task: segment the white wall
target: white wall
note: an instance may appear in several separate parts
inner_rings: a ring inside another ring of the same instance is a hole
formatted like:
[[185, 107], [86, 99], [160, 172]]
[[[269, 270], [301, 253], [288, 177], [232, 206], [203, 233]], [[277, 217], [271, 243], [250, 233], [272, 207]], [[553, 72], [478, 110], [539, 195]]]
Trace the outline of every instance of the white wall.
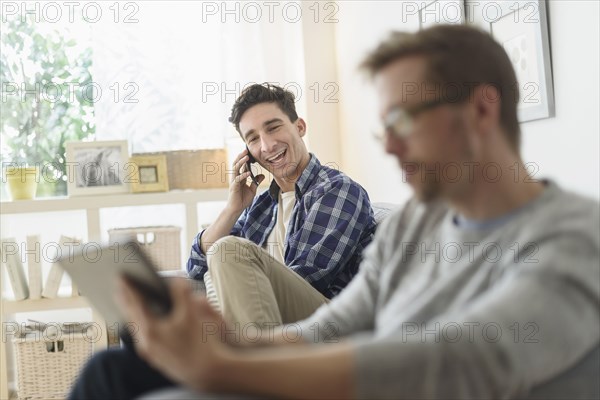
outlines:
[[304, 67], [305, 73], [304, 81], [306, 85], [304, 100], [305, 111], [303, 115], [301, 107], [297, 105], [299, 115], [307, 121], [307, 135], [305, 139], [310, 151], [315, 153], [323, 164], [339, 168], [342, 162], [338, 119], [339, 93], [336, 93], [337, 85], [336, 80], [337, 72], [335, 52], [331, 50], [336, 48], [334, 24], [324, 23], [325, 16], [322, 9], [315, 23], [315, 7], [313, 2], [302, 2], [303, 46]]
[[[526, 162], [534, 162], [540, 167], [536, 177], [547, 177], [553, 179], [566, 188], [598, 198], [600, 194], [599, 135], [599, 33], [598, 19], [600, 3], [595, 1], [550, 0], [548, 5], [550, 38], [553, 67], [556, 114], [554, 118], [523, 123], [522, 153]], [[340, 89], [340, 120], [342, 159], [342, 169], [366, 187], [373, 201], [401, 202], [410, 195], [410, 188], [403, 182], [395, 161], [383, 153], [380, 145], [371, 138], [371, 132], [377, 125], [377, 103], [370, 84], [356, 69], [364, 54], [375, 46], [391, 29], [411, 31], [417, 29], [418, 18], [401, 13], [408, 10], [399, 2], [340, 1], [339, 22], [335, 25], [338, 78]]]
[[553, 68], [556, 114], [554, 118], [530, 122], [522, 125], [522, 151], [525, 161], [535, 162], [540, 168], [538, 175], [555, 179], [566, 188], [598, 198], [600, 197], [600, 165], [599, 161], [600, 145], [599, 136], [600, 132], [599, 113], [600, 107], [599, 94], [600, 86], [599, 77], [600, 65], [599, 61], [600, 31], [598, 20], [600, 13], [600, 3], [596, 1], [581, 1], [549, 0], [549, 18], [550, 40]]
[[402, 182], [402, 177], [395, 159], [385, 154], [380, 143], [373, 139], [373, 135], [380, 127], [377, 109], [377, 100], [370, 81], [356, 67], [362, 60], [365, 54], [370, 50], [393, 29], [417, 30], [418, 19], [403, 16], [402, 1], [339, 1], [338, 22], [335, 26], [336, 32], [336, 51], [340, 92], [340, 104], [339, 108], [342, 158], [342, 169], [365, 187], [373, 201], [400, 203], [411, 195], [410, 187]]

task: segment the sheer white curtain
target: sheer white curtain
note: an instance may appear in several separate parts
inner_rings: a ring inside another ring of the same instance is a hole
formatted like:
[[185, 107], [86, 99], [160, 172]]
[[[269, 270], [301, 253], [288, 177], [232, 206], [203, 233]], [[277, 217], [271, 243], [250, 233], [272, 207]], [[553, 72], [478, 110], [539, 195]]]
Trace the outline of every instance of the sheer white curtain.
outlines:
[[[180, 2], [151, 1], [137, 2], [136, 23], [116, 23], [110, 18], [104, 18], [92, 27], [93, 65], [93, 78], [102, 93], [97, 95], [95, 106], [96, 140], [128, 139], [132, 152], [227, 147], [230, 161], [243, 149], [243, 143], [227, 119], [234, 101], [245, 86], [253, 82], [277, 82], [295, 92], [305, 92], [302, 23], [279, 17], [270, 22], [266, 14], [255, 24], [228, 13], [223, 24], [221, 15], [203, 15], [203, 2], [184, 1]], [[182, 211], [175, 206], [153, 207], [154, 212], [142, 211], [138, 208], [113, 208], [102, 210], [101, 219], [104, 240], [108, 240], [107, 229], [118, 227], [173, 224], [183, 226]], [[223, 204], [201, 204], [199, 210], [199, 224], [211, 223]], [[189, 253], [189, 238], [181, 236], [184, 259]], [[305, 96], [300, 96], [297, 106], [299, 113], [303, 114]], [[240, 6], [244, 2], [231, 2], [226, 6], [231, 11], [236, 3]], [[213, 6], [224, 7], [222, 2], [210, 2]]]
[[[98, 140], [127, 138], [134, 153], [138, 152], [200, 148], [230, 147], [230, 159], [233, 151], [241, 150], [241, 142], [227, 120], [231, 108], [241, 89], [250, 82], [277, 82], [293, 90], [304, 90], [304, 61], [302, 41], [302, 23], [275, 17], [271, 23], [266, 15], [254, 24], [240, 11], [241, 17], [237, 23], [235, 14], [215, 15], [204, 13], [207, 9], [203, 2], [179, 1], [136, 2], [139, 8], [133, 15], [137, 23], [115, 23], [111, 18], [104, 18], [93, 26], [93, 78], [101, 91], [96, 96], [95, 112]], [[211, 6], [224, 7], [223, 3], [211, 2]], [[227, 9], [233, 10], [235, 4], [231, 2]], [[305, 107], [299, 102], [300, 111]]]

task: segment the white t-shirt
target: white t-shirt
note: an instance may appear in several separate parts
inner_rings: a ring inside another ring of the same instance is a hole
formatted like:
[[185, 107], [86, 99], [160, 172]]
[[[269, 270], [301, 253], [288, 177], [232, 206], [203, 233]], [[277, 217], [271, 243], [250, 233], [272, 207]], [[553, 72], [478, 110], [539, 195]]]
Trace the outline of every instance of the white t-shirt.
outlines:
[[294, 208], [296, 200], [294, 191], [280, 193], [279, 195], [277, 219], [275, 226], [268, 238], [267, 243], [267, 250], [275, 259], [284, 264], [284, 255], [286, 234], [293, 208]]

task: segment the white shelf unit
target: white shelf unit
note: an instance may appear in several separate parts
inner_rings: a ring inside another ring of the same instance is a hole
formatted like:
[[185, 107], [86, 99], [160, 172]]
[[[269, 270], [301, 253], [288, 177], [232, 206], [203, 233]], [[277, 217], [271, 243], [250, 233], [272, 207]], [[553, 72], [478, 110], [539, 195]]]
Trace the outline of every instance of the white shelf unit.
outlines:
[[[201, 189], [199, 190], [171, 191], [162, 193], [122, 194], [95, 196], [61, 197], [5, 202], [0, 202], [0, 216], [19, 214], [27, 214], [84, 210], [86, 215], [88, 241], [100, 241], [101, 235], [100, 210], [105, 208], [118, 207], [129, 207], [155, 205], [184, 204], [185, 210], [185, 221], [184, 236], [189, 241], [188, 249], [192, 239], [199, 230], [198, 217], [198, 204], [204, 202], [226, 201], [228, 194], [228, 189]], [[104, 327], [104, 321], [89, 304], [85, 298], [80, 297], [63, 297], [51, 299], [12, 301], [2, 299], [0, 312], [3, 330], [6, 322], [12, 320], [13, 314], [31, 312], [83, 308], [91, 308], [94, 322]], [[8, 385], [9, 381], [6, 352], [7, 341], [3, 341], [0, 359], [0, 399], [7, 399], [9, 395]], [[103, 332], [98, 342], [94, 344], [94, 351], [107, 347], [107, 331], [103, 328]]]
[[122, 194], [95, 196], [59, 197], [44, 199], [25, 200], [0, 203], [0, 214], [28, 214], [42, 212], [49, 212], [86, 210], [88, 241], [100, 241], [101, 234], [100, 223], [100, 209], [115, 207], [129, 207], [153, 205], [181, 204], [185, 206], [186, 217], [185, 238], [191, 238], [199, 231], [197, 205], [202, 202], [225, 201], [228, 195], [228, 189], [202, 189], [198, 190], [174, 191], [160, 193], [132, 194]]

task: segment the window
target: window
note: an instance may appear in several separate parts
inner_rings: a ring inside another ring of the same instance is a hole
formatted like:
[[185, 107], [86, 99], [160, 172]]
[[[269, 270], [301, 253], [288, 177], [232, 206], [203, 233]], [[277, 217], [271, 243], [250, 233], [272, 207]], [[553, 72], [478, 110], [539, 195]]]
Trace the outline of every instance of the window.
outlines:
[[46, 196], [66, 194], [65, 142], [69, 140], [93, 139], [95, 131], [94, 114], [94, 104], [86, 92], [92, 82], [92, 53], [89, 27], [80, 22], [62, 26], [35, 19], [35, 15], [16, 16], [10, 19], [3, 13], [2, 22], [0, 69], [2, 111], [0, 115], [1, 141], [1, 151], [3, 167], [11, 163], [35, 165], [44, 165], [44, 178], [40, 182], [37, 195]]
[[[42, 163], [45, 169], [38, 196], [66, 195], [64, 144], [67, 140], [103, 140], [128, 139], [131, 153], [186, 149], [228, 147], [230, 159], [243, 148], [235, 130], [227, 121], [231, 106], [242, 89], [251, 83], [269, 81], [286, 87], [299, 95], [299, 113], [303, 111], [304, 65], [301, 21], [292, 20], [295, 2], [282, 13], [285, 3], [281, 3], [271, 17], [262, 9], [260, 23], [256, 23], [256, 10], [247, 8], [244, 2], [137, 1], [133, 2], [5, 2], [2, 19], [2, 109], [1, 126], [3, 163]], [[7, 3], [12, 7], [6, 12]]]

